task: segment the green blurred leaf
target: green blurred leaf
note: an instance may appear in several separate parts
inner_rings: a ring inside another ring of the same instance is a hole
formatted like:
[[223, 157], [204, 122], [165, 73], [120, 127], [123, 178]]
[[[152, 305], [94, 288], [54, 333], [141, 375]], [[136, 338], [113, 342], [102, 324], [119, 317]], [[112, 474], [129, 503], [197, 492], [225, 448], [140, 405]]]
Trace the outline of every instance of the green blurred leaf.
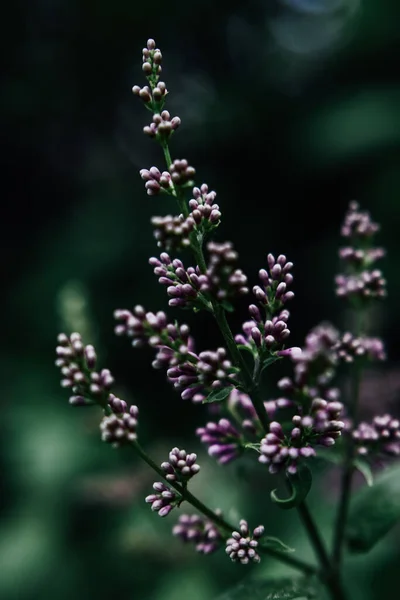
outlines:
[[287, 578], [288, 579], [274, 579], [263, 581], [255, 581], [242, 583], [218, 597], [218, 600], [308, 600], [316, 598], [316, 589], [312, 583], [304, 579], [295, 580]]
[[287, 476], [291, 490], [291, 495], [285, 499], [280, 499], [277, 495], [275, 489], [271, 493], [271, 498], [273, 502], [277, 503], [280, 508], [285, 509], [290, 509], [295, 507], [303, 501], [307, 496], [311, 488], [312, 482], [312, 475], [310, 469], [304, 465], [300, 465], [296, 473], [294, 474], [287, 474]]
[[346, 538], [349, 549], [353, 552], [368, 552], [397, 522], [400, 518], [400, 465], [387, 470], [378, 478], [372, 487], [365, 487], [354, 497], [350, 507], [349, 522], [346, 534]]
[[373, 486], [374, 482], [374, 477], [371, 468], [370, 464], [367, 461], [360, 458], [361, 459], [358, 459], [354, 460], [354, 465], [355, 467], [364, 477], [368, 486]]
[[264, 538], [263, 537], [263, 541], [262, 546], [268, 548], [279, 551], [284, 552], [294, 552], [294, 548], [292, 548], [288, 546], [278, 538], [273, 536], [268, 536]]
[[280, 356], [269, 356], [269, 357], [262, 361], [262, 363], [261, 372], [275, 362], [282, 359], [281, 358]]
[[229, 386], [231, 387], [227, 387], [220, 389], [214, 390], [203, 400], [203, 404], [205, 403], [209, 403], [220, 402], [226, 399], [229, 395], [233, 389], [233, 386]]

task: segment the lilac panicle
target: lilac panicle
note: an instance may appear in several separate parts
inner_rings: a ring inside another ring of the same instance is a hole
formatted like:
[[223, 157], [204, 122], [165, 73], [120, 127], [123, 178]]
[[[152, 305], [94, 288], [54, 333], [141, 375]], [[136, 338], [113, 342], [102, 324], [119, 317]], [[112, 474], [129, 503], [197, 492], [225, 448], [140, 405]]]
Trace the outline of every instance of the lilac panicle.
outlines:
[[386, 282], [380, 270], [371, 268], [375, 262], [385, 255], [384, 249], [372, 246], [375, 234], [379, 229], [378, 225], [372, 221], [368, 212], [360, 211], [358, 202], [351, 202], [341, 230], [342, 236], [348, 240], [350, 245], [339, 249], [339, 255], [346, 269], [345, 273], [336, 276], [336, 292], [338, 296], [356, 300], [364, 303], [372, 299], [386, 296]]
[[150, 265], [154, 267], [154, 273], [159, 277], [158, 282], [167, 286], [167, 293], [170, 298], [169, 305], [184, 308], [192, 306], [199, 308], [204, 307], [209, 307], [208, 301], [203, 297], [203, 293], [208, 291], [209, 287], [207, 275], [202, 274], [198, 266], [194, 267], [185, 268], [181, 260], [177, 259], [171, 259], [167, 252], [162, 252], [159, 259], [155, 257], [149, 259]]
[[323, 398], [329, 401], [338, 400], [339, 392], [337, 388], [331, 386], [338, 360], [337, 353], [334, 349], [339, 340], [339, 332], [328, 323], [324, 323], [312, 329], [307, 336], [301, 354], [292, 356], [294, 367], [294, 378], [285, 377], [278, 382], [279, 389], [294, 400], [302, 398], [311, 400], [317, 397]]
[[262, 284], [253, 287], [253, 292], [257, 300], [267, 311], [267, 316], [271, 316], [281, 309], [286, 302], [294, 297], [294, 293], [288, 289], [293, 281], [293, 276], [290, 272], [294, 263], [288, 262], [285, 255], [279, 255], [276, 260], [272, 254], [268, 254], [267, 259], [269, 270], [262, 269], [258, 272]]
[[169, 460], [161, 464], [161, 467], [166, 474], [165, 476], [168, 481], [186, 482], [200, 471], [200, 466], [196, 462], [197, 456], [195, 453], [187, 454], [185, 450], [181, 450], [175, 446], [169, 454]]
[[[181, 123], [180, 118], [176, 116], [171, 119], [170, 113], [164, 109], [161, 114], [157, 113], [154, 114], [150, 125], [144, 127], [143, 132], [152, 138], [156, 138], [160, 141], [168, 140], [174, 131], [178, 128]], [[165, 84], [161, 85], [162, 81], [158, 86], [159, 89], [165, 93]], [[153, 89], [153, 97], [155, 91]]]
[[145, 188], [149, 196], [153, 196], [162, 193], [166, 193], [170, 194], [173, 193], [173, 188], [170, 174], [166, 171], [160, 172], [157, 167], [154, 166], [149, 169], [140, 169], [140, 175], [143, 181], [145, 181]]
[[101, 437], [104, 442], [111, 443], [114, 447], [118, 447], [122, 445], [131, 443], [137, 439], [138, 414], [139, 412], [137, 406], [133, 405], [128, 408], [126, 403], [110, 393], [109, 405], [114, 414], [103, 417], [100, 425]]
[[259, 462], [269, 465], [270, 474], [285, 470], [292, 474], [296, 473], [299, 461], [316, 455], [314, 445], [332, 446], [344, 428], [344, 422], [338, 420], [344, 407], [339, 401], [328, 402], [320, 398], [313, 399], [309, 414], [297, 414], [292, 419], [293, 426], [286, 432], [281, 424], [276, 421], [271, 422], [269, 432], [261, 442]]
[[188, 186], [193, 185], [193, 179], [195, 175], [195, 169], [190, 165], [186, 159], [175, 159], [169, 168], [170, 175], [172, 180], [175, 185], [184, 186], [182, 185]]
[[180, 393], [183, 400], [189, 399], [196, 403], [202, 402], [213, 391], [238, 384], [237, 374], [237, 370], [228, 359], [225, 348], [219, 348], [215, 351], [206, 350], [197, 355], [188, 357], [192, 360], [185, 360], [170, 368], [167, 372], [168, 379]]
[[210, 422], [205, 426], [197, 429], [196, 433], [200, 438], [201, 442], [205, 443], [208, 447], [208, 454], [213, 457], [221, 464], [227, 464], [239, 456], [242, 450], [242, 439], [240, 433], [232, 424], [228, 419], [224, 418], [218, 421], [218, 423]]
[[168, 515], [174, 507], [180, 503], [182, 499], [178, 492], [161, 482], [155, 482], [152, 487], [156, 493], [151, 494], [145, 498], [145, 502], [151, 504], [151, 510], [157, 512], [160, 517], [164, 517]]
[[89, 404], [99, 403], [103, 406], [107, 404], [111, 386], [115, 383], [111, 373], [107, 368], [96, 372], [97, 355], [94, 348], [91, 344], [85, 346], [79, 333], [72, 333], [69, 337], [63, 333], [57, 337], [58, 343], [56, 350], [56, 366], [60, 368], [62, 376], [61, 386], [67, 388], [71, 388], [73, 393], [69, 400], [70, 404], [74, 406], [81, 406]]
[[212, 295], [219, 300], [229, 300], [238, 296], [242, 296], [248, 293], [247, 278], [241, 269], [237, 268], [238, 253], [234, 249], [232, 242], [227, 241], [222, 243], [210, 242], [207, 245], [207, 250], [209, 254], [209, 262], [207, 272], [209, 290]]
[[156, 113], [160, 113], [163, 107], [167, 93], [166, 84], [158, 79], [162, 70], [161, 64], [162, 62], [162, 53], [156, 46], [154, 39], [149, 39], [146, 46], [143, 50], [143, 58], [142, 70], [150, 85], [142, 88], [135, 84], [132, 89], [133, 94], [141, 98], [147, 108]]
[[149, 345], [157, 350], [157, 354], [153, 364], [154, 368], [167, 368], [167, 378], [181, 394], [182, 399], [190, 399], [194, 402], [202, 402], [212, 390], [234, 386], [237, 382], [237, 370], [228, 359], [225, 348], [219, 348], [215, 351], [205, 351], [195, 354], [194, 339], [190, 335], [188, 326], [168, 323], [165, 313], [161, 312], [156, 313], [146, 312], [142, 306], [136, 306], [133, 311], [122, 309], [115, 311], [115, 318], [120, 322], [115, 329], [116, 335], [126, 335], [131, 338], [133, 346]]
[[355, 441], [357, 453], [363, 456], [368, 456], [372, 458], [379, 456], [396, 456], [400, 455], [400, 424], [399, 420], [394, 418], [388, 414], [379, 416], [375, 416], [371, 423], [361, 422], [358, 426], [352, 433], [353, 440]]
[[[221, 546], [223, 539], [220, 532], [213, 522], [203, 517], [196, 515], [183, 514], [178, 518], [178, 523], [174, 526], [172, 531], [173, 535], [179, 537], [182, 541], [195, 544], [196, 551], [203, 554], [210, 554], [216, 551]], [[217, 510], [214, 512], [221, 517], [221, 511]]]
[[151, 222], [154, 228], [153, 234], [157, 242], [158, 247], [162, 248], [168, 251], [188, 247], [190, 244], [189, 234], [194, 230], [194, 221], [189, 217], [185, 219], [182, 214], [178, 216], [166, 215], [168, 216], [156, 216], [152, 217]]
[[262, 357], [267, 356], [275, 352], [282, 355], [297, 355], [300, 349], [288, 349], [282, 352], [283, 345], [288, 338], [290, 334], [287, 324], [289, 317], [289, 311], [283, 309], [278, 315], [264, 321], [262, 320], [260, 310], [254, 305], [250, 305], [249, 311], [253, 319], [244, 322], [242, 326], [243, 334], [239, 334], [234, 337], [237, 344], [244, 345], [250, 348], [254, 355], [258, 354]]
[[196, 187], [193, 188], [193, 197], [189, 202], [189, 206], [191, 211], [189, 216], [195, 224], [196, 230], [200, 231], [203, 235], [209, 232], [219, 224], [221, 216], [219, 205], [215, 203], [216, 193], [215, 191], [209, 191], [207, 184], [203, 183], [200, 188]]
[[355, 359], [363, 357], [372, 361], [377, 360], [382, 361], [386, 359], [386, 356], [383, 342], [379, 338], [365, 337], [366, 336], [356, 337], [347, 331], [333, 347], [333, 350], [336, 354], [339, 360], [348, 363], [352, 363]]
[[248, 524], [245, 520], [241, 520], [239, 526], [239, 531], [232, 532], [232, 536], [226, 541], [226, 552], [233, 562], [239, 562], [242, 564], [247, 564], [250, 562], [260, 563], [260, 557], [257, 551], [258, 544], [260, 539], [264, 533], [264, 526], [261, 525], [255, 528], [251, 535]]

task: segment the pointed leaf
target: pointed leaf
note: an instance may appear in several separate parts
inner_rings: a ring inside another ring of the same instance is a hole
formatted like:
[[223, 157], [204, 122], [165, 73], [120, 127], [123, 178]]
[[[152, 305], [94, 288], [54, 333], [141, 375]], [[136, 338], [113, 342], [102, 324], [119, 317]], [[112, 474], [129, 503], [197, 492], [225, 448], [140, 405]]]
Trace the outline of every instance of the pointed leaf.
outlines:
[[262, 361], [261, 372], [275, 362], [282, 359], [280, 358], [282, 357], [273, 355], [274, 356], [270, 356]]
[[295, 552], [294, 548], [292, 548], [288, 546], [278, 538], [276, 537], [271, 536], [267, 536], [262, 538], [263, 542], [262, 541], [262, 546], [268, 548], [282, 552]]
[[400, 519], [400, 464], [387, 470], [377, 479], [372, 487], [364, 487], [354, 497], [350, 506], [349, 523], [346, 533], [346, 538], [349, 549], [354, 552], [368, 552]]
[[374, 482], [374, 478], [370, 464], [365, 460], [361, 459], [355, 459], [354, 461], [354, 465], [360, 472], [364, 477], [368, 486], [373, 486]]
[[285, 499], [282, 499], [278, 497], [275, 489], [271, 493], [271, 498], [273, 502], [277, 503], [280, 508], [285, 509], [290, 509], [295, 507], [301, 503], [307, 496], [311, 488], [312, 482], [312, 473], [306, 465], [299, 465], [296, 475], [287, 473], [287, 477], [289, 482], [289, 486], [291, 489], [291, 493], [289, 497]]
[[226, 387], [213, 390], [203, 401], [203, 404], [208, 403], [220, 402], [226, 399], [234, 388], [231, 385], [230, 387]]
[[218, 600], [311, 600], [317, 598], [317, 592], [316, 587], [312, 582], [305, 579], [288, 579], [280, 579], [262, 580], [242, 583], [218, 597]]

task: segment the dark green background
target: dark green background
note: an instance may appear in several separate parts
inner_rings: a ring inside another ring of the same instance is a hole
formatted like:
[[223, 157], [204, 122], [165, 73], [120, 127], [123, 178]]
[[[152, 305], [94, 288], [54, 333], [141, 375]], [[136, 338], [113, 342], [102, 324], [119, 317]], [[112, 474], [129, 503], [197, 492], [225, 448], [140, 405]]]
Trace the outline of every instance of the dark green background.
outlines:
[[[2, 368], [2, 434], [0, 438], [0, 597], [9, 600], [83, 599], [208, 600], [252, 571], [231, 564], [222, 553], [204, 559], [169, 535], [175, 514], [162, 521], [143, 504], [154, 477], [129, 451], [113, 451], [98, 439], [98, 411], [70, 409], [53, 365], [55, 338], [58, 331], [80, 330], [87, 342], [95, 343], [104, 366], [110, 367], [118, 382], [117, 393], [140, 406], [140, 436], [158, 462], [176, 445], [199, 451], [202, 473], [194, 488], [211, 506], [220, 507], [233, 521], [245, 516], [253, 526], [263, 521], [271, 535], [278, 535], [307, 555], [295, 516], [280, 513], [269, 503], [269, 491], [275, 482], [258, 469], [218, 468], [205, 454], [192, 432], [207, 419], [205, 410], [182, 401], [150, 366], [151, 353], [132, 350], [127, 340], [114, 338], [112, 310], [142, 302], [149, 310], [164, 309], [166, 298], [146, 261], [156, 252], [149, 217], [176, 211], [170, 199], [146, 197], [138, 169], [163, 164], [160, 149], [140, 132], [150, 116], [130, 91], [133, 83], [144, 84], [140, 69], [142, 45], [153, 36], [164, 54], [164, 78], [169, 90], [168, 109], [182, 118], [182, 125], [172, 144], [173, 157], [185, 157], [197, 168], [198, 180], [217, 190], [223, 217], [217, 239], [233, 239], [252, 285], [269, 252], [286, 253], [295, 264], [295, 299], [291, 306], [292, 344], [300, 345], [310, 327], [327, 318], [345, 328], [346, 316], [333, 291], [341, 219], [350, 200], [357, 198], [383, 226], [380, 241], [389, 251], [382, 267], [388, 279], [389, 299], [373, 314], [371, 331], [386, 338], [389, 359], [386, 369], [370, 376], [364, 388], [364, 410], [398, 412], [400, 299], [399, 264], [400, 111], [398, 5], [396, 0], [328, 0], [160, 2], [65, 0], [17, 1], [7, 4], [2, 20], [3, 69], [1, 126], [3, 145], [1, 266], [3, 283]], [[388, 590], [400, 584], [398, 530], [366, 557], [351, 562], [346, 576], [355, 600], [390, 597]], [[170, 311], [170, 315], [190, 322], [201, 348], [215, 348], [221, 341], [207, 316]], [[310, 500], [328, 527], [336, 476], [322, 475]], [[282, 568], [265, 559], [253, 575], [282, 574]], [[270, 368], [266, 397], [274, 397], [279, 370]], [[231, 320], [236, 332], [246, 315], [246, 302]]]

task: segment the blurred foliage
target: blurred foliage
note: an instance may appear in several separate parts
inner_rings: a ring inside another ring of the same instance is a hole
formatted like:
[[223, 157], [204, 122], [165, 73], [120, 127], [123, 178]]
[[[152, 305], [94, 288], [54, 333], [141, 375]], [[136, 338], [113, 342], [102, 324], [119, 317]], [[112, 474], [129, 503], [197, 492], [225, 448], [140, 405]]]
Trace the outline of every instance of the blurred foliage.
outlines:
[[[389, 298], [371, 322], [373, 332], [386, 337], [390, 360], [390, 385], [385, 371], [374, 374], [375, 387], [365, 387], [366, 409], [397, 410], [400, 313], [399, 244], [400, 212], [398, 203], [400, 143], [398, 2], [387, 0], [283, 0], [218, 3], [210, 0], [165, 3], [92, 0], [16, 0], [3, 8], [1, 124], [4, 144], [2, 266], [4, 324], [1, 357], [4, 372], [2, 400], [3, 433], [0, 439], [0, 597], [14, 600], [102, 598], [157, 600], [209, 600], [250, 573], [258, 577], [288, 575], [280, 565], [264, 560], [258, 570], [245, 570], [229, 563], [223, 553], [203, 559], [169, 535], [174, 516], [161, 521], [143, 503], [154, 476], [127, 451], [113, 452], [99, 441], [97, 411], [70, 409], [53, 366], [55, 337], [59, 330], [77, 329], [98, 346], [102, 361], [115, 373], [121, 395], [140, 404], [142, 440], [160, 461], [173, 444], [199, 451], [203, 466], [198, 488], [201, 497], [233, 518], [246, 517], [252, 525], [262, 521], [271, 535], [279, 535], [305, 557], [309, 552], [294, 515], [281, 512], [269, 502], [271, 479], [246, 463], [223, 470], [210, 462], [194, 438], [192, 429], [206, 418], [205, 408], [183, 403], [150, 367], [150, 353], [135, 351], [113, 335], [113, 308], [142, 304], [154, 310], [165, 306], [164, 290], [159, 288], [146, 261], [156, 251], [149, 221], [152, 214], [174, 211], [170, 199], [146, 198], [137, 170], [161, 162], [160, 150], [140, 133], [149, 116], [130, 94], [131, 85], [141, 82], [141, 48], [148, 36], [154, 37], [163, 51], [170, 112], [181, 116], [183, 125], [172, 144], [174, 157], [188, 157], [202, 180], [216, 190], [224, 218], [218, 237], [234, 240], [244, 269], [253, 280], [269, 252], [285, 252], [296, 264], [296, 283], [291, 325], [293, 343], [300, 344], [308, 329], [323, 318], [346, 326], [346, 315], [333, 293], [339, 225], [348, 201], [356, 197], [382, 225], [381, 241], [389, 250], [383, 267], [389, 281]], [[398, 584], [399, 536], [394, 532], [365, 557], [350, 559], [346, 574], [352, 600], [380, 598]], [[328, 532], [332, 514], [331, 493], [337, 486], [335, 474], [322, 472], [312, 497]], [[221, 339], [209, 329], [207, 316], [186, 316], [198, 336], [200, 347], [215, 347]], [[231, 321], [236, 331], [245, 313], [244, 303]], [[265, 394], [272, 394], [279, 367], [270, 369], [271, 381]], [[325, 503], [317, 502], [318, 489]]]

